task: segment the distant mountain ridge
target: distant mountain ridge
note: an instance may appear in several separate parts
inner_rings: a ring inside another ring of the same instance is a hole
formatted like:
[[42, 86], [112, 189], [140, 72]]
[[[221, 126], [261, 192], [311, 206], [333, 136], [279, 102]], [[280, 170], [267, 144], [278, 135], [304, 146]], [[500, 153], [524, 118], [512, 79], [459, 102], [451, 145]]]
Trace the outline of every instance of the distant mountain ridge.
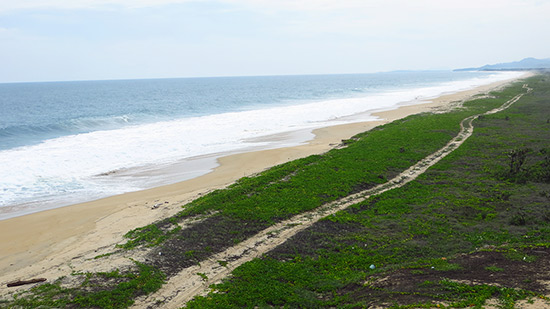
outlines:
[[516, 70], [529, 70], [550, 69], [550, 58], [542, 59], [531, 58], [525, 58], [520, 61], [504, 63], [495, 64], [491, 65], [485, 65], [481, 67], [475, 68], [469, 68], [457, 69], [454, 71], [493, 71]]

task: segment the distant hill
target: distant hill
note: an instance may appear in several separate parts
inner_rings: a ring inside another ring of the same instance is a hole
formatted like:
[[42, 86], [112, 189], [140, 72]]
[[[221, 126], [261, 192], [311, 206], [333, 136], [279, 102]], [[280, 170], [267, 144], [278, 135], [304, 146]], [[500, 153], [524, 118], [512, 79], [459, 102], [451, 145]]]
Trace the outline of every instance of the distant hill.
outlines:
[[543, 59], [529, 58], [522, 59], [524, 60], [514, 62], [494, 64], [492, 65], [486, 65], [481, 67], [475, 68], [469, 68], [457, 69], [454, 71], [493, 71], [516, 70], [529, 70], [550, 69], [550, 58]]

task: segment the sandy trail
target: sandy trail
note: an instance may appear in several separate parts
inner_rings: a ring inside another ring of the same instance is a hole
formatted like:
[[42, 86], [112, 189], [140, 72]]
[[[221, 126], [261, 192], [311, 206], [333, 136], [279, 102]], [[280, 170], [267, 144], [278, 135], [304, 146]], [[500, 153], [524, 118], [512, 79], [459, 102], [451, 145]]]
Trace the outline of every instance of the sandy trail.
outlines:
[[[398, 188], [415, 179], [429, 168], [456, 149], [473, 134], [473, 121], [481, 116], [492, 114], [505, 110], [520, 99], [523, 95], [533, 90], [524, 84], [525, 93], [519, 94], [506, 102], [502, 106], [484, 113], [468, 117], [462, 120], [460, 124], [460, 132], [442, 148], [417, 163], [387, 182], [370, 189], [352, 195], [325, 205], [312, 211], [298, 215], [272, 226], [243, 242], [222, 252], [212, 256], [198, 265], [187, 268], [171, 278], [159, 291], [145, 298], [137, 300], [133, 308], [156, 307], [157, 300], [161, 302], [163, 308], [179, 308], [194, 297], [198, 295], [205, 295], [209, 290], [210, 285], [218, 282], [229, 275], [238, 266], [264, 254], [283, 243], [292, 236], [309, 227], [320, 219], [363, 201], [373, 196], [392, 189]], [[224, 266], [220, 265], [219, 261], [230, 261]]]

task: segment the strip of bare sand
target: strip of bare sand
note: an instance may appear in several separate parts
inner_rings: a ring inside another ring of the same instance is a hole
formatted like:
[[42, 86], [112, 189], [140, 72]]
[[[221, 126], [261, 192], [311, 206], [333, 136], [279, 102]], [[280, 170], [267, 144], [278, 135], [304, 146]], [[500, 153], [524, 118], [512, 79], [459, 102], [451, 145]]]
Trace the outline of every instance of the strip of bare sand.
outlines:
[[473, 96], [486, 93], [503, 86], [512, 80], [507, 80], [483, 86], [470, 90], [442, 96], [419, 104], [401, 106], [397, 109], [374, 113], [380, 120], [327, 127], [315, 130], [315, 137], [311, 142], [299, 146], [258, 151], [226, 156], [218, 159], [220, 166], [210, 173], [187, 181], [137, 192], [128, 193], [94, 201], [45, 211], [0, 221], [0, 289], [6, 289], [5, 283], [15, 280], [39, 277], [56, 278], [72, 267], [71, 263], [75, 263], [83, 258], [91, 259], [105, 248], [111, 248], [115, 244], [121, 242], [125, 233], [134, 228], [143, 226], [181, 211], [181, 205], [209, 191], [226, 186], [242, 177], [260, 172], [272, 166], [313, 154], [323, 153], [340, 144], [341, 140], [371, 129], [379, 125], [417, 113], [446, 110]]

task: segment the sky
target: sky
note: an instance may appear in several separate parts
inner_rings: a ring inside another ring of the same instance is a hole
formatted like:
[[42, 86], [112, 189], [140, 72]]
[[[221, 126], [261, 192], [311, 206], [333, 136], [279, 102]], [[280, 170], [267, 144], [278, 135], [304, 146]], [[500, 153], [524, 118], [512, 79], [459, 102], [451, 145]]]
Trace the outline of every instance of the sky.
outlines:
[[365, 73], [399, 70], [429, 70], [450, 69], [521, 60], [526, 57], [550, 58], [550, 43], [548, 39], [550, 0], [377, 0], [64, 0], [0, 0], [0, 82], [10, 82], [224, 76]]

